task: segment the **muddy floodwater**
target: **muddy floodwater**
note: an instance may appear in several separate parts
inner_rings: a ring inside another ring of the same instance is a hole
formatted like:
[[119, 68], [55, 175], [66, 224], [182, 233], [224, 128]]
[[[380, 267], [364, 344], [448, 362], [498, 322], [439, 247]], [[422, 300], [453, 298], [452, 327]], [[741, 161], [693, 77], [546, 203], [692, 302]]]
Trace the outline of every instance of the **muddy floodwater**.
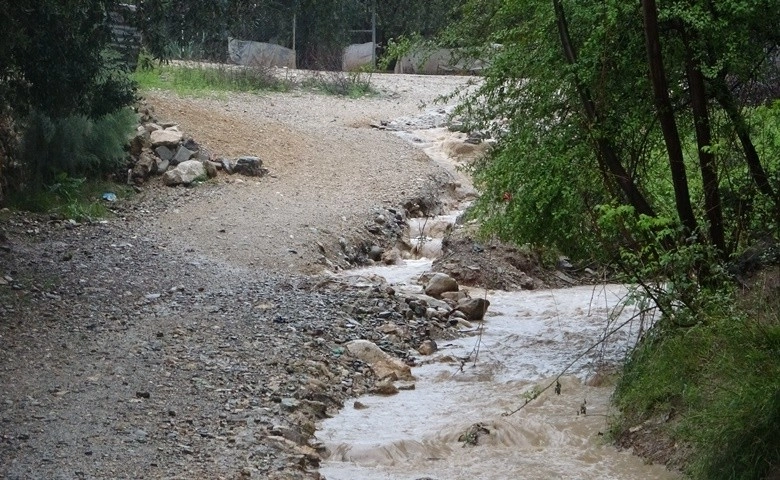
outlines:
[[[367, 409], [348, 406], [336, 417], [325, 421], [316, 437], [328, 447], [329, 457], [319, 471], [330, 480], [385, 479], [578, 479], [671, 479], [680, 477], [661, 466], [646, 465], [642, 459], [614, 448], [605, 440], [610, 414], [609, 399], [613, 388], [598, 381], [600, 371], [619, 362], [633, 343], [640, 321], [634, 308], [618, 306], [628, 292], [623, 286], [609, 285], [556, 290], [487, 293], [491, 305], [482, 336], [470, 336], [450, 342], [440, 342], [440, 349], [423, 366], [413, 369], [417, 388], [388, 397], [366, 396], [358, 399]], [[609, 331], [628, 320], [625, 326], [589, 353], [581, 355]], [[556, 394], [554, 378], [572, 364], [560, 381], [560, 394]], [[526, 404], [526, 399], [553, 383], [551, 387]]]
[[[338, 416], [324, 421], [315, 436], [327, 447], [328, 456], [319, 470], [328, 480], [371, 480], [577, 479], [673, 479], [682, 477], [658, 465], [649, 465], [628, 451], [618, 451], [608, 440], [609, 421], [613, 413], [609, 400], [614, 388], [605, 372], [614, 372], [635, 343], [639, 332], [653, 321], [631, 305], [628, 288], [618, 285], [597, 285], [565, 289], [509, 292], [469, 290], [471, 297], [484, 296], [491, 302], [485, 321], [464, 328], [463, 337], [453, 340], [438, 340], [438, 351], [421, 359], [421, 365], [413, 369], [415, 388], [390, 396], [365, 396], [358, 399], [360, 409], [349, 403]], [[406, 260], [402, 266], [379, 266], [349, 273], [353, 275], [380, 275], [400, 292], [418, 294], [423, 290], [416, 279], [431, 267], [431, 259]], [[459, 211], [447, 215], [410, 223], [410, 241], [422, 238], [429, 247], [418, 252], [424, 257], [436, 257], [445, 228], [429, 233], [426, 226], [454, 223]], [[403, 133], [442, 165], [453, 166], [440, 147], [449, 135], [444, 128], [434, 128]]]

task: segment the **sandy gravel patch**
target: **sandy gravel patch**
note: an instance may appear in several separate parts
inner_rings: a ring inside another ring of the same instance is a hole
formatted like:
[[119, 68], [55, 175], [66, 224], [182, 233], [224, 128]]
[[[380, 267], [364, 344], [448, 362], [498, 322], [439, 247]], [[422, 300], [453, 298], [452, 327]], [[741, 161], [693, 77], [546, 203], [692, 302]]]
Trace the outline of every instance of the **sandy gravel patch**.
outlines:
[[329, 247], [337, 244], [339, 238], [359, 236], [360, 224], [374, 209], [395, 205], [430, 188], [433, 178], [443, 171], [418, 149], [391, 132], [375, 129], [370, 125], [403, 117], [422, 114], [425, 108], [442, 108], [434, 103], [437, 97], [450, 93], [467, 82], [467, 77], [453, 77], [374, 75], [371, 82], [379, 92], [376, 96], [354, 99], [307, 92], [220, 95], [210, 98], [180, 97], [169, 92], [153, 92], [146, 96], [160, 118], [178, 122], [182, 130], [218, 156], [257, 155], [272, 174], [262, 179], [237, 182], [233, 177], [222, 177], [160, 216], [158, 226], [175, 242], [237, 264], [312, 273], [326, 268], [319, 257], [317, 241]]

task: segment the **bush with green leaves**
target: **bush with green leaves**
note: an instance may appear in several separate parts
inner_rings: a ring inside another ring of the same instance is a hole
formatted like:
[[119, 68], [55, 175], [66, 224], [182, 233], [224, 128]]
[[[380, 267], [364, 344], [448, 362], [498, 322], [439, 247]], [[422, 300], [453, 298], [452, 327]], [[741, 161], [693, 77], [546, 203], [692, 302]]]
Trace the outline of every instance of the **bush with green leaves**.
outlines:
[[[677, 443], [693, 447], [684, 470], [694, 479], [763, 479], [780, 465], [780, 365], [780, 324], [777, 309], [766, 309], [767, 298], [752, 294], [741, 300], [731, 292], [721, 291], [709, 308], [700, 309], [695, 321], [682, 328], [665, 325], [663, 329], [653, 329], [631, 357], [622, 373], [613, 399], [623, 415], [613, 429], [618, 436], [621, 430], [643, 422], [649, 418], [671, 418], [675, 420], [661, 425]], [[759, 308], [745, 307], [751, 301]]]
[[[109, 47], [111, 39], [109, 11], [117, 5], [111, 0], [20, 0], [0, 3], [0, 88], [0, 203], [8, 190], [24, 185], [36, 188], [43, 188], [30, 182], [50, 181], [58, 171], [81, 175], [104, 173], [119, 155], [117, 151], [118, 137], [123, 137], [129, 114], [122, 109], [136, 102], [135, 87], [119, 54]], [[31, 168], [30, 172], [22, 172], [22, 178], [8, 176], [19, 174], [18, 165]], [[106, 139], [97, 139], [102, 134], [108, 135]]]
[[78, 178], [82, 177], [97, 178], [116, 172], [119, 167], [123, 166], [126, 156], [125, 147], [137, 124], [136, 116], [130, 108], [124, 108], [96, 119], [81, 115], [75, 115], [63, 118], [51, 118], [44, 113], [34, 112], [27, 120], [22, 138], [19, 157], [21, 161], [27, 188], [50, 185], [62, 174]]

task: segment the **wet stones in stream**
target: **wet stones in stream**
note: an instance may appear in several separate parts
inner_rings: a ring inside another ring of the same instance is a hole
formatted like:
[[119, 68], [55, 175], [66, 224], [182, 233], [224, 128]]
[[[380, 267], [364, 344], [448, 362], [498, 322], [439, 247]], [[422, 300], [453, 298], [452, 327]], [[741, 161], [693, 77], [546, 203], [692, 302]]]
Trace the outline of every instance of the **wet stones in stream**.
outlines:
[[441, 298], [441, 295], [446, 292], [454, 292], [459, 290], [458, 284], [456, 280], [450, 276], [442, 273], [435, 273], [430, 279], [425, 286], [424, 290], [426, 295], [428, 295], [434, 298]]

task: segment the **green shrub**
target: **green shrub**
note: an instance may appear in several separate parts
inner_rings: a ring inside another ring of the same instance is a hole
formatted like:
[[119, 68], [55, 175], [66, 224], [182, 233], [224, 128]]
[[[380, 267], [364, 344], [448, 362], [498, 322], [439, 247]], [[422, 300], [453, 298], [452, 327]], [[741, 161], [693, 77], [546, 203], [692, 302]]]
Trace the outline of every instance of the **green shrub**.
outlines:
[[311, 89], [317, 92], [327, 93], [326, 94], [356, 98], [374, 93], [371, 83], [372, 73], [369, 71], [359, 70], [352, 72], [333, 71], [323, 72], [315, 72], [303, 82], [303, 86]]
[[[780, 319], [776, 310], [767, 307], [767, 299], [755, 294], [739, 299], [743, 292], [734, 292], [708, 304], [718, 306], [698, 313], [696, 323], [686, 328], [655, 328], [632, 355], [617, 385], [614, 401], [622, 413], [620, 429], [638, 424], [649, 418], [669, 416], [678, 420], [666, 424], [668, 434], [678, 442], [692, 446], [692, 453], [685, 470], [693, 479], [763, 479], [780, 464], [780, 377]], [[761, 308], [744, 308], [751, 303]], [[776, 290], [768, 295], [778, 295]]]
[[104, 192], [113, 192], [120, 201], [133, 195], [133, 190], [127, 186], [105, 181], [76, 178], [61, 173], [47, 186], [12, 192], [8, 198], [8, 204], [12, 209], [41, 213], [48, 213], [62, 218], [80, 221], [102, 218], [110, 215], [109, 203], [102, 198]]
[[20, 156], [27, 189], [52, 184], [60, 173], [73, 177], [97, 178], [116, 171], [122, 164], [126, 154], [124, 148], [137, 122], [134, 113], [129, 109], [121, 109], [94, 120], [82, 115], [76, 115], [58, 119], [53, 119], [36, 111], [28, 118], [22, 135]]

